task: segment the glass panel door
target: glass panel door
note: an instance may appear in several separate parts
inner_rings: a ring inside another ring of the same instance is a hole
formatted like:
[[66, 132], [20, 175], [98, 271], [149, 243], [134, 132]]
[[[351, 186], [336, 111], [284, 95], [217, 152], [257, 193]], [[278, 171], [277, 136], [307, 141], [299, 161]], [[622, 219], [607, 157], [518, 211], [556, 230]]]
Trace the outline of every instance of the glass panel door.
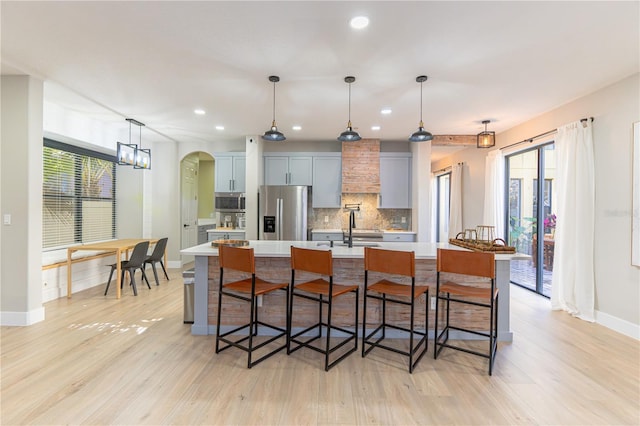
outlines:
[[[507, 157], [508, 204], [507, 208], [509, 245], [516, 247], [518, 252], [530, 255], [531, 259], [511, 262], [511, 281], [516, 284], [522, 286], [550, 298], [553, 263], [555, 222], [553, 184], [555, 177], [555, 153], [553, 144], [547, 144], [542, 146]], [[540, 222], [544, 226], [537, 226]]]

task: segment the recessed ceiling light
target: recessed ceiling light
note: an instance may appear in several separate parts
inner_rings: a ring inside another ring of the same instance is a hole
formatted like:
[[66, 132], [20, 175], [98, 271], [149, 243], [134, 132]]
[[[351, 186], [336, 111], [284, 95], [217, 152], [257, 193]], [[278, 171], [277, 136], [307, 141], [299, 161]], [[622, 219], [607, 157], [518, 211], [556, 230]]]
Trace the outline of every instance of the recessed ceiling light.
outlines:
[[205, 115], [205, 110], [201, 109], [195, 109], [194, 112], [195, 114], [200, 115]]
[[292, 126], [292, 130], [298, 131], [301, 130], [301, 126], [297, 125], [293, 125], [295, 126]]
[[220, 125], [217, 125], [215, 126], [216, 130], [224, 130], [224, 126]]
[[381, 110], [381, 114], [383, 114], [387, 115], [392, 113], [392, 110], [389, 108], [384, 108]]
[[381, 128], [380, 126], [374, 125], [376, 126], [372, 126], [371, 129], [371, 130], [375, 131], [379, 131]]
[[364, 16], [359, 16], [352, 18], [350, 22], [350, 26], [355, 29], [362, 29], [368, 26], [369, 22], [368, 18]]

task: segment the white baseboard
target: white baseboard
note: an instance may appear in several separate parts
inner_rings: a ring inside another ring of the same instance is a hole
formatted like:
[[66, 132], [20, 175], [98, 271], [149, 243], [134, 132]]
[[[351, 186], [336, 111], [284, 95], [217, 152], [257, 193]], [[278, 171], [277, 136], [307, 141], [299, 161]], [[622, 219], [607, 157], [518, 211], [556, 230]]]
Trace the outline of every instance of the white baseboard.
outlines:
[[45, 318], [45, 311], [44, 307], [40, 307], [31, 311], [25, 312], [0, 312], [0, 326], [28, 326], [44, 320]]
[[166, 266], [168, 267], [166, 268], [177, 269], [181, 269], [183, 266], [182, 262], [179, 260], [176, 260], [172, 261], [168, 261]]
[[640, 341], [640, 325], [634, 324], [630, 322], [599, 311], [595, 311], [595, 319], [597, 323], [615, 331]]

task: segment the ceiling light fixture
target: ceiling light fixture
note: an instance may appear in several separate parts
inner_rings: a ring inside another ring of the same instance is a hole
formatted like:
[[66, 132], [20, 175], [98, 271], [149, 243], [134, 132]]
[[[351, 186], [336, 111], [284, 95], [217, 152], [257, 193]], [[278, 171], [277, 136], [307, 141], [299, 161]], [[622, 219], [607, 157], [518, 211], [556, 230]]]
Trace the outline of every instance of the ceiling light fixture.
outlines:
[[409, 141], [416, 142], [421, 142], [430, 141], [433, 139], [433, 135], [429, 132], [424, 129], [422, 105], [423, 104], [422, 95], [422, 86], [425, 81], [429, 78], [425, 75], [417, 76], [415, 81], [420, 83], [420, 121], [418, 130], [409, 137]]
[[217, 130], [221, 131], [225, 129], [225, 127], [221, 125], [217, 125], [215, 126], [216, 130]]
[[[141, 138], [141, 129], [145, 124], [131, 118], [125, 118], [129, 123], [129, 144], [125, 144], [118, 142], [117, 154], [118, 164], [121, 165], [131, 165], [135, 168], [140, 169], [151, 169], [151, 154], [150, 149], [142, 149]], [[139, 144], [137, 145], [131, 143], [131, 128], [132, 124], [139, 127]]]
[[197, 115], [205, 115], [206, 112], [202, 109], [195, 109], [194, 112]]
[[301, 130], [301, 126], [297, 125], [293, 125], [295, 126], [292, 126], [292, 130], [296, 131], [300, 131]]
[[392, 110], [389, 108], [385, 108], [381, 110], [380, 113], [384, 115], [388, 115], [392, 113]]
[[495, 131], [487, 131], [487, 126], [490, 122], [490, 120], [483, 120], [481, 124], [484, 124], [484, 131], [477, 135], [477, 148], [490, 148], [495, 146]]
[[271, 128], [262, 135], [262, 139], [269, 141], [283, 141], [287, 139], [284, 134], [278, 131], [276, 124], [275, 115], [276, 96], [275, 91], [275, 84], [281, 79], [277, 76], [269, 76], [269, 81], [273, 82], [273, 118]]
[[364, 16], [359, 16], [352, 18], [350, 22], [350, 26], [355, 29], [362, 29], [368, 26], [369, 22], [368, 18]]
[[375, 125], [371, 127], [371, 130], [376, 131], [378, 131], [382, 128], [379, 126]]
[[349, 117], [347, 127], [345, 131], [340, 134], [337, 140], [342, 141], [357, 141], [361, 140], [360, 135], [356, 132], [353, 131], [350, 117], [351, 107], [351, 83], [355, 82], [356, 78], [352, 76], [348, 76], [344, 78], [345, 82], [349, 84]]

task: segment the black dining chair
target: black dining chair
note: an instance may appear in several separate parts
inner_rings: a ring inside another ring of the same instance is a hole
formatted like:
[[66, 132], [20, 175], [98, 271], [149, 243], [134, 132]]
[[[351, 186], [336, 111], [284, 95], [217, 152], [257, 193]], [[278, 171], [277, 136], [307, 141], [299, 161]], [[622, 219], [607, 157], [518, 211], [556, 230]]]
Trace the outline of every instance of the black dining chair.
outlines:
[[162, 269], [167, 280], [169, 280], [169, 278], [165, 267], [163, 261], [164, 254], [166, 249], [168, 238], [165, 237], [158, 240], [151, 255], [146, 258], [143, 263], [143, 271], [149, 263], [152, 267], [156, 283], [156, 285], [159, 285], [159, 281], [157, 272], [156, 267], [156, 263], [159, 263]]
[[[135, 272], [139, 269], [141, 270], [143, 279], [146, 283], [149, 289], [151, 289], [143, 267], [146, 258], [149, 245], [149, 241], [144, 241], [137, 244], [136, 245], [133, 250], [131, 256], [128, 260], [120, 262], [121, 268], [121, 288], [122, 288], [124, 280], [125, 271], [128, 271], [130, 277], [130, 281], [133, 288], [134, 295], [137, 296], [137, 289], [135, 279]], [[111, 268], [109, 279], [104, 294], [106, 296], [108, 291], [114, 270], [117, 268], [117, 263], [109, 265]]]

